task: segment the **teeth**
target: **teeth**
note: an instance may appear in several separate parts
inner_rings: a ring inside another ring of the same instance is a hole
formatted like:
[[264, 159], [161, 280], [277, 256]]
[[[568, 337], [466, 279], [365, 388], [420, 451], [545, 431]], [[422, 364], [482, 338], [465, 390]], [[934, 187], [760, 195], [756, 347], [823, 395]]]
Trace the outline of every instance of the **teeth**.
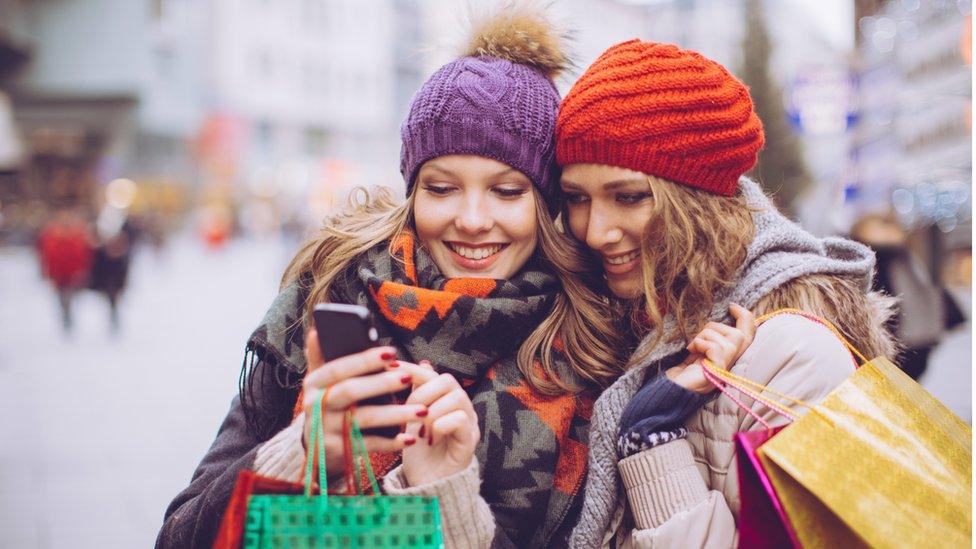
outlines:
[[502, 247], [501, 245], [495, 245], [487, 247], [482, 247], [474, 248], [453, 244], [448, 244], [451, 249], [463, 257], [474, 260], [478, 260], [486, 258], [500, 251]]
[[640, 251], [635, 251], [623, 256], [615, 258], [606, 258], [607, 263], [614, 265], [619, 265], [627, 263], [635, 259], [640, 255]]

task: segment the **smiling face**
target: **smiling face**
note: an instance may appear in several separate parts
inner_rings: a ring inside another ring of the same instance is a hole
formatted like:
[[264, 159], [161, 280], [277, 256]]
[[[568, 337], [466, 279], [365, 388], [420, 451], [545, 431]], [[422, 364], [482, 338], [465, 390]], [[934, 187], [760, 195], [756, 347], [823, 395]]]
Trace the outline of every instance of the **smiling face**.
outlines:
[[432, 159], [422, 166], [417, 175], [414, 208], [414, 222], [418, 236], [444, 275], [450, 278], [480, 278], [509, 279], [523, 267], [536, 249], [538, 223], [536, 208], [537, 192], [528, 177], [510, 166], [495, 160], [475, 155], [448, 155]]
[[623, 298], [636, 298], [643, 293], [641, 262], [641, 235], [652, 213], [653, 201], [649, 178], [643, 173], [621, 168], [595, 164], [571, 164], [564, 168], [560, 184], [565, 199], [569, 227], [576, 238], [583, 242], [601, 259], [610, 290], [617, 296]]

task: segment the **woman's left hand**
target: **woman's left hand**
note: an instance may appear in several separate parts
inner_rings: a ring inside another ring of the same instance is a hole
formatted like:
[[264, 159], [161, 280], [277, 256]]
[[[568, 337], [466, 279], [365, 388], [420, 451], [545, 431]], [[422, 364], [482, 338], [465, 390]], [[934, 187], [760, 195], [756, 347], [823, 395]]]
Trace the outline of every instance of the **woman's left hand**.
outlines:
[[755, 335], [755, 316], [748, 310], [736, 304], [731, 304], [730, 313], [736, 321], [737, 326], [733, 327], [710, 321], [688, 345], [689, 355], [683, 363], [667, 370], [666, 375], [675, 383], [691, 391], [703, 394], [711, 392], [716, 387], [704, 376], [702, 360], [706, 358], [717, 368], [730, 369], [732, 366], [751, 344]]
[[407, 433], [417, 436], [419, 442], [403, 449], [403, 473], [409, 486], [419, 486], [447, 477], [462, 471], [470, 465], [480, 436], [478, 421], [469, 397], [453, 375], [445, 373], [438, 375], [428, 363], [422, 361], [420, 365], [410, 369], [414, 376], [414, 389], [404, 404], [411, 405], [426, 405], [429, 412], [422, 422], [408, 424]]

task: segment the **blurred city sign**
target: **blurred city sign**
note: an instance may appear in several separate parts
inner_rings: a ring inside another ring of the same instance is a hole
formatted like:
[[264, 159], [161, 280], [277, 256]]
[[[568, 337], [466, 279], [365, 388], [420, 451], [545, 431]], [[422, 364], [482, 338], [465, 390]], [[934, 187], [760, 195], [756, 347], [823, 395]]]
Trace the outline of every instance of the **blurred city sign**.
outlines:
[[845, 132], [853, 126], [858, 114], [857, 94], [856, 84], [852, 75], [845, 67], [817, 67], [805, 70], [791, 81], [787, 98], [787, 115], [794, 127], [803, 134], [818, 137], [836, 136]]

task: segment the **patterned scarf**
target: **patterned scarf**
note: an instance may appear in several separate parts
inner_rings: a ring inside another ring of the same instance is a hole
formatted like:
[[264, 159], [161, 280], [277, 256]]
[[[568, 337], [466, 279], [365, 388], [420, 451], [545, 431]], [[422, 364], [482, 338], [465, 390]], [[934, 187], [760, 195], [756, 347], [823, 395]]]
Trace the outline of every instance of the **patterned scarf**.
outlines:
[[[560, 283], [535, 257], [511, 280], [445, 279], [425, 250], [416, 248], [413, 235], [404, 234], [390, 246], [385, 242], [362, 255], [333, 286], [332, 301], [364, 305], [372, 311], [382, 345], [395, 345], [402, 359], [414, 362], [427, 358], [439, 371], [453, 373], [469, 393], [478, 416], [482, 437], [476, 451], [483, 477], [481, 493], [493, 510], [498, 526], [519, 546], [561, 545], [577, 519], [587, 456], [587, 437], [592, 398], [571, 396], [545, 397], [530, 389], [516, 364], [515, 356], [524, 339], [549, 314]], [[255, 375], [271, 378], [281, 387], [298, 388], [304, 371], [302, 318], [309, 280], [305, 279], [284, 289], [249, 341], [241, 378], [241, 397], [249, 424], [262, 436], [271, 436], [266, 430], [291, 418], [291, 408], [270, 413], [256, 409], [252, 393]], [[385, 474], [399, 462], [399, 454], [371, 455], [377, 474]]]

